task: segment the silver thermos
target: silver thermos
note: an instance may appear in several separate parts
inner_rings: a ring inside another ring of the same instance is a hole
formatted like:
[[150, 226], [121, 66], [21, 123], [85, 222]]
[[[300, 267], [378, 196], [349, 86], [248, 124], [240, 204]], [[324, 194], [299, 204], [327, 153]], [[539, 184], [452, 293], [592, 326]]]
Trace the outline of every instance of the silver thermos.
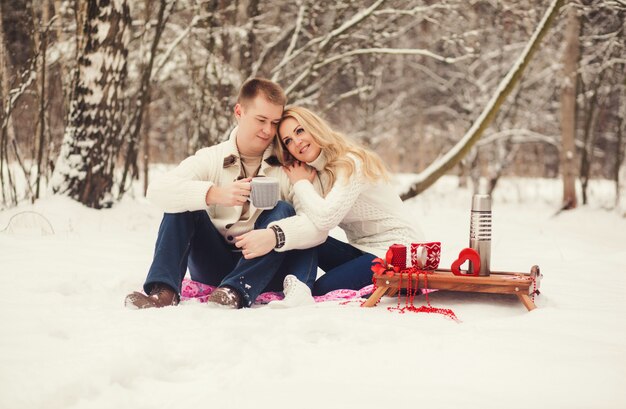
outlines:
[[[476, 250], [480, 256], [480, 267], [479, 276], [490, 276], [491, 236], [492, 221], [491, 204], [491, 199], [489, 195], [483, 194], [477, 194], [473, 196], [472, 201], [470, 227], [470, 248]], [[470, 262], [468, 273], [473, 274], [473, 268]]]

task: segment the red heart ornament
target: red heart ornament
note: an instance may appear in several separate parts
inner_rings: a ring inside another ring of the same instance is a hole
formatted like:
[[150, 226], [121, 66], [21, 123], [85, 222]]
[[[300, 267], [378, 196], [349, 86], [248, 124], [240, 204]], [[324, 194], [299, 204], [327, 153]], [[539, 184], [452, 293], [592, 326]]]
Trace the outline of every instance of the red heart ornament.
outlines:
[[[473, 249], [469, 248], [464, 248], [459, 254], [459, 258], [452, 263], [451, 270], [454, 275], [461, 276], [478, 276], [480, 269], [480, 257], [477, 251]], [[460, 266], [466, 261], [471, 262], [474, 272], [471, 274], [465, 274], [460, 272]]]

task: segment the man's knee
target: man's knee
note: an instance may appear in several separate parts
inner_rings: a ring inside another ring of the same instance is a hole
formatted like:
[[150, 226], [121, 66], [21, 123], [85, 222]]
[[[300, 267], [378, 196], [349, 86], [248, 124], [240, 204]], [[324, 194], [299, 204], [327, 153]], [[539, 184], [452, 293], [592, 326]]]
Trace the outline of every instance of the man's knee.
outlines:
[[163, 219], [170, 220], [189, 220], [198, 221], [204, 218], [209, 219], [207, 212], [203, 210], [196, 211], [187, 211], [176, 213], [164, 213]]
[[283, 200], [279, 200], [274, 208], [274, 210], [278, 211], [287, 212], [289, 216], [291, 216], [295, 215], [295, 210], [292, 204], [288, 202]]
[[198, 211], [188, 211], [176, 213], [164, 213], [161, 224], [161, 228], [171, 229], [172, 228], [182, 229], [186, 231], [189, 229], [195, 230], [200, 226], [214, 225], [206, 211], [200, 210]]
[[293, 216], [296, 214], [294, 207], [289, 203], [285, 201], [278, 201], [276, 205], [273, 209], [266, 211], [270, 212], [270, 217], [275, 220], [277, 220]]
[[265, 228], [269, 223], [290, 217], [296, 214], [295, 210], [292, 205], [287, 202], [283, 201], [278, 201], [274, 208], [263, 211], [263, 212], [255, 224], [255, 228]]

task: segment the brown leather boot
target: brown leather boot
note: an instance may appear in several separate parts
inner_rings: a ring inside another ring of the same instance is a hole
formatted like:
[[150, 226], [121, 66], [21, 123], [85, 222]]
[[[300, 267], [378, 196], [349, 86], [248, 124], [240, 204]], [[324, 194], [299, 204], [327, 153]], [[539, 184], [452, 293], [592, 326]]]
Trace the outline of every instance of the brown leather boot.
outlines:
[[165, 284], [157, 283], [152, 288], [148, 296], [139, 292], [134, 292], [126, 296], [125, 301], [125, 307], [133, 309], [158, 308], [178, 305], [180, 298], [172, 288]]
[[242, 308], [242, 298], [239, 292], [229, 287], [218, 287], [211, 293], [207, 299], [207, 303], [215, 305], [222, 307], [233, 309], [238, 309]]

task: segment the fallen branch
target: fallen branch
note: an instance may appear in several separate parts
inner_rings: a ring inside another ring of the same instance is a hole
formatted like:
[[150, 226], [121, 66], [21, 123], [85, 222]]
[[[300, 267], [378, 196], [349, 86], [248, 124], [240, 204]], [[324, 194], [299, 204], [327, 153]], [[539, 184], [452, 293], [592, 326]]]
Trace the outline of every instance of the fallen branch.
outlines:
[[526, 46], [523, 52], [500, 83], [495, 93], [487, 104], [478, 118], [460, 141], [442, 157], [433, 163], [417, 176], [417, 180], [401, 198], [405, 200], [415, 196], [429, 187], [448, 171], [458, 164], [476, 143], [497, 115], [501, 106], [520, 80], [525, 69], [529, 64], [541, 41], [548, 31], [565, 0], [553, 0]]

